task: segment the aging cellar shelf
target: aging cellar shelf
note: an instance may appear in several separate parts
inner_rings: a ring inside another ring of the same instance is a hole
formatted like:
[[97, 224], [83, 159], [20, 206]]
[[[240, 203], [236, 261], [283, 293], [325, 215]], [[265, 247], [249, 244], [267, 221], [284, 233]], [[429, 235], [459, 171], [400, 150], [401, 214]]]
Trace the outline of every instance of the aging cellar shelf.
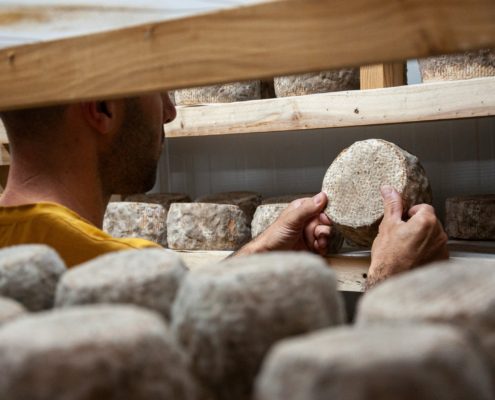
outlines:
[[420, 84], [380, 89], [348, 91], [282, 98], [231, 103], [213, 104], [189, 107], [178, 107], [178, 114], [176, 120], [165, 126], [166, 136], [170, 138], [267, 132], [275, 132], [356, 126], [376, 125], [482, 117], [495, 115], [495, 76], [468, 80]]

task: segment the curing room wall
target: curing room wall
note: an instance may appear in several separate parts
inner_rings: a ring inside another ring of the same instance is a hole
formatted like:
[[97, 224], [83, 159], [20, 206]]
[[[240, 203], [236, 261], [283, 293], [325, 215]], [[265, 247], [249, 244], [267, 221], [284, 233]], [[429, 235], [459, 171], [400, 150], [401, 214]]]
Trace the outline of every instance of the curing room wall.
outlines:
[[187, 192], [192, 198], [209, 193], [238, 190], [252, 190], [267, 196], [295, 193], [318, 192], [325, 172], [338, 153], [356, 141], [371, 138], [381, 138], [395, 143], [418, 157], [425, 168], [433, 189], [434, 203], [439, 215], [443, 216], [445, 198], [458, 195], [495, 193], [495, 117], [474, 119], [394, 125], [270, 133], [167, 139], [159, 170], [160, 176], [158, 191]]

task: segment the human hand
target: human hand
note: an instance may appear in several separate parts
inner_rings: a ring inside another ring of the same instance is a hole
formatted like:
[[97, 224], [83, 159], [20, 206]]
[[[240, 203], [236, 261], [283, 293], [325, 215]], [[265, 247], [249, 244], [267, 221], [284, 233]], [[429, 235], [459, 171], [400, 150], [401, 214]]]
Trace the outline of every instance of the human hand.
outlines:
[[284, 210], [275, 222], [271, 225], [259, 236], [235, 253], [235, 255], [247, 254], [280, 250], [305, 250], [325, 254], [328, 244], [331, 239], [333, 233], [332, 224], [328, 217], [322, 212], [327, 203], [327, 197], [324, 193], [320, 193], [313, 197], [298, 199], [290, 203], [288, 207]]
[[374, 286], [374, 285], [390, 276], [407, 270], [431, 261], [448, 258], [447, 241], [447, 236], [440, 222], [436, 217], [432, 206], [425, 204], [416, 205], [408, 210], [409, 221], [402, 221], [403, 209], [402, 197], [395, 189], [389, 186], [383, 186], [382, 191], [384, 206], [384, 216], [379, 228], [379, 232], [373, 243], [371, 253], [371, 264], [368, 274], [366, 285], [366, 290]]

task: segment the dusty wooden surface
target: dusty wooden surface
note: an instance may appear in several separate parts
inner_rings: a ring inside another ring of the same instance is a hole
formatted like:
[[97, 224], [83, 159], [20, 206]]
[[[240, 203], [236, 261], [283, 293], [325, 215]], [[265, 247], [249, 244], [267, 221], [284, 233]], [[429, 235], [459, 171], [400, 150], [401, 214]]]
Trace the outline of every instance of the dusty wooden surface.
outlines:
[[175, 20], [145, 24], [140, 26], [86, 36], [10, 48], [0, 51], [0, 109], [6, 109], [64, 102], [84, 99], [118, 97], [159, 90], [198, 86], [225, 82], [260, 78], [382, 62], [388, 62], [495, 45], [495, 3], [491, 0], [438, 1], [423, 0], [400, 2], [393, 0], [283, 0]]
[[[365, 250], [344, 253], [325, 257], [327, 264], [336, 272], [338, 281], [338, 289], [341, 291], [360, 292], [364, 292], [364, 285], [370, 262], [370, 252]], [[461, 260], [464, 264], [467, 260], [475, 263], [479, 260], [485, 260], [492, 261], [495, 265], [495, 241], [478, 242], [460, 241], [449, 241], [448, 246], [453, 260]], [[211, 265], [219, 262], [230, 255], [232, 251], [177, 251], [181, 256], [188, 267], [192, 269], [200, 268], [207, 265]]]
[[423, 84], [373, 90], [330, 93], [227, 104], [215, 104], [197, 107], [179, 107], [176, 120], [164, 126], [167, 137], [201, 136], [214, 135], [300, 130], [326, 128], [441, 120], [495, 115], [495, 77], [461, 81]]
[[378, 64], [363, 66], [360, 69], [360, 87], [362, 90], [371, 89], [391, 87], [403, 85], [407, 83], [405, 67], [406, 69], [405, 63], [401, 62], [396, 63]]

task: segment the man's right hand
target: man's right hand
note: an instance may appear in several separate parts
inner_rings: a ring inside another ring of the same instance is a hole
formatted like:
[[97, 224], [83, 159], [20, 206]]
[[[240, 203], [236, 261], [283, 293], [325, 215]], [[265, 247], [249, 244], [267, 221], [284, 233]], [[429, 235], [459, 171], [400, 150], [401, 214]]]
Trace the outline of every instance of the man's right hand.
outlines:
[[385, 186], [381, 188], [384, 204], [384, 216], [379, 228], [379, 233], [373, 244], [371, 254], [371, 263], [366, 284], [366, 290], [374, 286], [374, 285], [390, 276], [407, 270], [431, 261], [448, 258], [447, 241], [447, 236], [435, 214], [433, 207], [426, 204], [414, 205], [408, 212], [410, 218], [407, 222], [402, 220], [403, 210], [402, 198], [396, 190], [389, 186]]

